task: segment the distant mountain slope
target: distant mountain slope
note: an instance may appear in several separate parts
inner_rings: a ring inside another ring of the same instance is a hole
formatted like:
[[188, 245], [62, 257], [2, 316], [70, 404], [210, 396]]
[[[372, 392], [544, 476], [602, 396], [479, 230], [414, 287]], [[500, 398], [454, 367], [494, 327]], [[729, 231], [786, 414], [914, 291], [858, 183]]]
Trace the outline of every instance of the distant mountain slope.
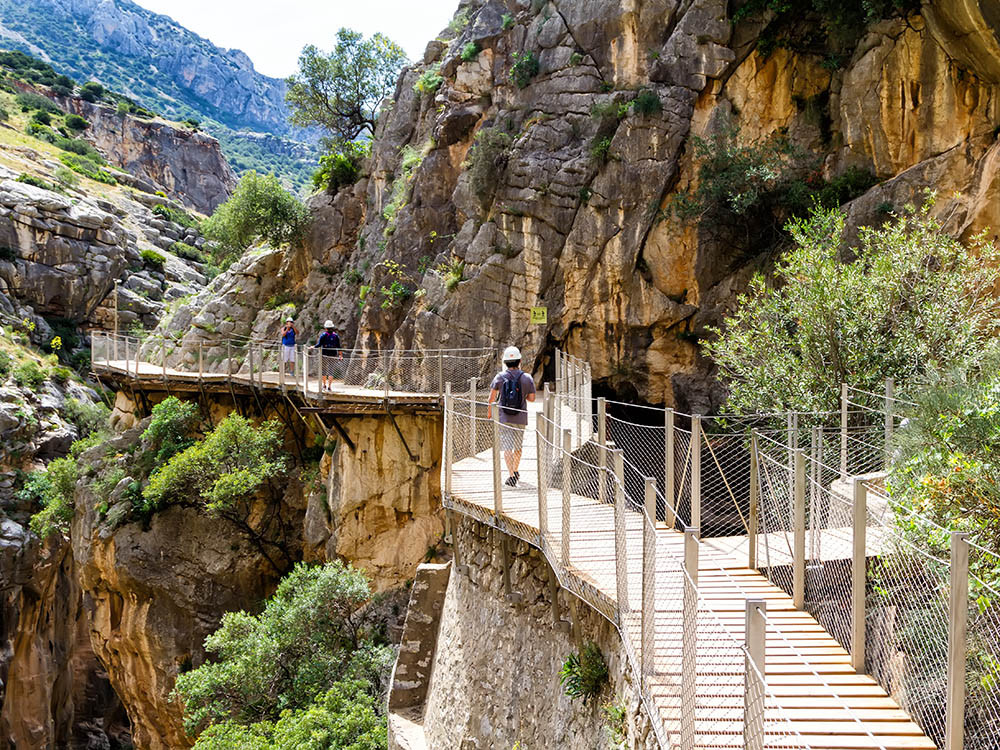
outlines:
[[257, 138], [245, 145], [236, 130], [258, 131], [287, 138], [292, 134], [287, 119], [284, 81], [259, 74], [243, 51], [222, 49], [165, 16], [151, 12], [128, 0], [0, 0], [0, 46], [20, 49], [45, 58], [57, 69], [81, 81], [97, 80], [176, 120], [191, 118], [202, 121], [222, 141], [238, 172], [253, 168], [284, 175], [301, 188], [314, 164], [314, 147]]

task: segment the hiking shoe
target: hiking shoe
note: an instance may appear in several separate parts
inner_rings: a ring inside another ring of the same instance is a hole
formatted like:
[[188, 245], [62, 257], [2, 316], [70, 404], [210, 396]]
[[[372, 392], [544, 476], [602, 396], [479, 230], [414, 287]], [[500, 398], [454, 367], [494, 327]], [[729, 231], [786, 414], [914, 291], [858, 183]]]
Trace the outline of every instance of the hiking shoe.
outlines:
[[512, 474], [505, 482], [505, 486], [516, 487], [518, 479], [516, 474]]

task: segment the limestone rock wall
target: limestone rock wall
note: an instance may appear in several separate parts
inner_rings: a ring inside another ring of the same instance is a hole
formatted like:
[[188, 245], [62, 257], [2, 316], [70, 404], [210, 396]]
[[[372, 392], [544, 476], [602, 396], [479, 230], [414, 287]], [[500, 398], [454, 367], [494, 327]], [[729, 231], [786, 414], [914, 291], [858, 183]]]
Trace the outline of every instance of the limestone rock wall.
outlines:
[[[203, 642], [227, 611], [256, 608], [271, 593], [278, 580], [277, 572], [237, 528], [191, 507], [171, 507], [153, 514], [147, 526], [136, 519], [113, 527], [104, 520], [117, 515], [121, 492], [130, 480], [127, 476], [110, 496], [105, 519], [98, 515], [99, 500], [85, 478], [78, 486], [72, 542], [79, 586], [89, 607], [88, 634], [93, 650], [128, 713], [136, 747], [142, 750], [174, 750], [192, 745], [183, 728], [180, 706], [170, 698], [178, 672], [204, 662]], [[434, 556], [443, 533], [439, 471], [441, 444], [441, 416], [435, 415], [396, 415], [399, 433], [384, 414], [339, 419], [354, 448], [332, 432], [330, 448], [321, 462], [318, 482], [304, 483], [293, 473], [279, 506], [290, 533], [289, 550], [292, 558], [320, 562], [340, 558], [366, 570], [378, 592], [397, 589], [413, 577], [418, 564]], [[127, 471], [127, 450], [138, 442], [146, 423], [135, 419], [136, 406], [120, 393], [116, 404], [115, 423], [127, 430], [111, 442], [83, 455], [83, 464], [95, 464], [106, 451]], [[211, 404], [215, 421], [233, 409], [232, 403]]]
[[[593, 0], [466, 0], [459, 9], [468, 22], [452, 40], [430, 42], [423, 59], [401, 75], [391, 106], [384, 107], [366, 176], [351, 189], [312, 198], [315, 225], [306, 246], [289, 254], [282, 283], [294, 294], [302, 328], [311, 329], [330, 316], [358, 346], [431, 348], [518, 342], [535, 372], [550, 366], [552, 348], [559, 346], [594, 363], [594, 377], [621, 396], [701, 411], [717, 407], [724, 396], [697, 344], [731, 307], [752, 272], [769, 264], [776, 248], [721, 213], [695, 223], [678, 220], [669, 207], [679, 193], [696, 185], [699, 164], [693, 139], [736, 126], [745, 144], [780, 132], [817, 159], [819, 176], [831, 180], [852, 166], [871, 172], [880, 183], [849, 205], [851, 231], [921, 198], [928, 185], [939, 190], [937, 210], [957, 236], [998, 224], [996, 127], [999, 119], [993, 3], [925, 4], [924, 13], [873, 23], [835, 67], [821, 50], [777, 48], [763, 56], [755, 44], [770, 15], [732, 25], [730, 5], [720, 0], [611, 2]], [[478, 133], [505, 132], [511, 145], [493, 155], [493, 172], [484, 185], [475, 183], [466, 164]], [[278, 330], [266, 312], [249, 311], [236, 328], [270, 336]], [[626, 106], [640, 89], [659, 98], [661, 111], [639, 116]], [[413, 86], [429, 67], [438, 65], [445, 82], [432, 94], [419, 95]], [[520, 86], [510, 76], [516, 57], [531, 53], [539, 69]], [[383, 308], [382, 288], [396, 279], [419, 293]], [[450, 291], [437, 268], [453, 259], [464, 264], [463, 280]], [[529, 325], [529, 307], [548, 306], [548, 325]], [[192, 300], [192, 317], [219, 304], [208, 294]], [[407, 175], [401, 167], [404, 147], [424, 156]], [[470, 42], [482, 49], [474, 60], [463, 61], [459, 53]]]
[[[557, 597], [561, 619], [575, 619], [574, 634], [554, 626], [548, 564], [537, 550], [518, 540], [509, 540], [511, 589], [524, 597], [519, 604], [505, 599], [499, 546], [501, 534], [483, 524], [464, 518], [454, 528], [457, 557], [468, 568], [452, 571], [441, 619], [423, 725], [427, 747], [466, 750], [521, 747], [530, 748], [611, 748], [600, 707], [607, 701], [623, 701], [627, 709], [624, 725], [627, 747], [651, 750], [657, 746], [621, 648], [620, 636], [608, 621], [563, 591]], [[563, 695], [558, 674], [564, 660], [584, 640], [597, 642], [609, 666], [610, 682], [603, 695], [586, 705]]]
[[91, 124], [84, 134], [112, 163], [139, 179], [147, 181], [154, 189], [163, 191], [173, 199], [204, 214], [209, 214], [232, 193], [236, 183], [235, 175], [222, 153], [218, 141], [206, 133], [180, 127], [157, 119], [147, 120], [129, 115], [120, 115], [110, 106], [90, 103], [75, 96], [57, 100], [65, 110], [81, 115]]

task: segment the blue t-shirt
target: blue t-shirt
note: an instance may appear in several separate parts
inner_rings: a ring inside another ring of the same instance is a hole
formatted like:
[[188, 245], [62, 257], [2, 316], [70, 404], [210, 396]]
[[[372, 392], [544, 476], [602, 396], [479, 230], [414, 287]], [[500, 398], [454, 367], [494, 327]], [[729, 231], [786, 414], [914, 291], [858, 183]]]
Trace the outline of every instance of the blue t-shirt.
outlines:
[[338, 334], [334, 332], [328, 332], [324, 331], [319, 338], [318, 345], [322, 350], [323, 356], [330, 356], [338, 353], [341, 347], [341, 342]]
[[282, 345], [291, 347], [295, 345], [296, 342], [295, 337], [295, 332], [294, 328], [289, 328], [282, 336]]

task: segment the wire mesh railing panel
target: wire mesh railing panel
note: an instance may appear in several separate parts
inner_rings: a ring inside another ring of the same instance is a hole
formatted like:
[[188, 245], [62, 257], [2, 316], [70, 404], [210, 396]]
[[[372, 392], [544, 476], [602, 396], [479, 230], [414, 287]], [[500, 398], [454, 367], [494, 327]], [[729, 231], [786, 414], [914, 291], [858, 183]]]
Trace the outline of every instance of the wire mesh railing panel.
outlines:
[[758, 567], [770, 581], [791, 596], [793, 592], [793, 577], [792, 573], [793, 547], [792, 533], [793, 529], [793, 473], [785, 462], [761, 451], [758, 466], [760, 479], [758, 529]]
[[[968, 633], [966, 695], [964, 724], [965, 736], [965, 747], [977, 750], [996, 747], [997, 739], [1000, 734], [1000, 591], [976, 575], [971, 575], [970, 580], [967, 633]], [[993, 559], [990, 565], [995, 566], [997, 560]]]
[[885, 520], [879, 509], [878, 494], [869, 490], [868, 496], [872, 510], [868, 513], [867, 528], [868, 541], [879, 549], [879, 555], [868, 559], [866, 581], [866, 669], [899, 703], [932, 740], [940, 745], [944, 742], [947, 673], [949, 572], [949, 563], [937, 558], [907, 540], [894, 520]]

